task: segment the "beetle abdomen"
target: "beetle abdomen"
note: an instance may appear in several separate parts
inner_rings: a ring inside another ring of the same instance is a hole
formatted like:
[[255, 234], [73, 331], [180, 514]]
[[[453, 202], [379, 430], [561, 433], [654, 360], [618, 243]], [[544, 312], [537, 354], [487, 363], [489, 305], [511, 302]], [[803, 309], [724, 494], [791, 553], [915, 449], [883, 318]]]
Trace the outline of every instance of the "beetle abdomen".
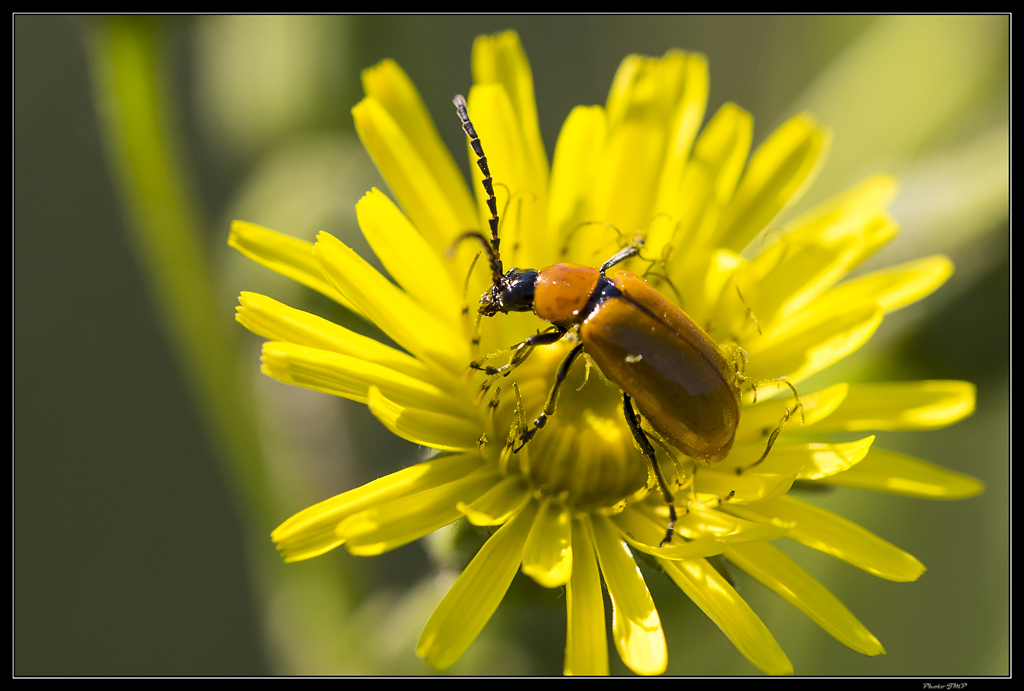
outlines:
[[711, 337], [677, 307], [668, 301], [641, 278], [627, 271], [619, 271], [608, 277], [623, 295], [600, 303], [581, 325], [580, 332], [586, 351], [606, 376], [631, 396], [642, 414], [665, 440], [691, 457], [713, 464], [725, 458], [732, 445], [740, 415], [741, 399], [735, 372]]

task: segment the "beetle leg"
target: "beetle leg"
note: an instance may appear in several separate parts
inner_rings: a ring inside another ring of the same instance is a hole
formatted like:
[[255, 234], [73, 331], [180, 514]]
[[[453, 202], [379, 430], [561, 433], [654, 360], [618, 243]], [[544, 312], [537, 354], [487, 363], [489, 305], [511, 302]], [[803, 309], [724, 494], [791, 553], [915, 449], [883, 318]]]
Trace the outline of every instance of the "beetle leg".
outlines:
[[659, 547], [670, 543], [674, 532], [674, 526], [676, 519], [676, 514], [673, 496], [664, 479], [653, 448], [646, 434], [641, 428], [639, 419], [633, 408], [630, 396], [623, 391], [623, 411], [629, 428], [640, 448], [643, 455], [647, 458], [651, 465], [664, 499], [669, 509], [669, 522], [664, 539], [659, 543]]
[[770, 435], [764, 452], [758, 460], [748, 466], [735, 468], [735, 473], [739, 475], [757, 466], [764, 461], [767, 457], [778, 437], [783, 427], [789, 419], [792, 414], [798, 407], [803, 415], [802, 404], [798, 403], [793, 410], [787, 408], [779, 424]]
[[[747, 306], [746, 309], [746, 314], [753, 322], [756, 328], [758, 335], [762, 335], [762, 331], [759, 322], [751, 307]], [[739, 298], [744, 305], [747, 304], [740, 290], [738, 282], [734, 279], [733, 279], [736, 292]]]
[[736, 347], [736, 349], [733, 353], [733, 364], [736, 374], [743, 378], [748, 358], [747, 352], [743, 348]]
[[607, 269], [630, 258], [639, 254], [639, 246], [635, 244], [631, 244], [618, 252], [602, 264], [599, 268], [599, 272], [603, 276]]
[[557, 372], [556, 380], [550, 392], [543, 411], [534, 422], [534, 426], [521, 435], [519, 446], [512, 451], [517, 454], [529, 440], [533, 438], [537, 431], [545, 426], [547, 420], [555, 411], [559, 389], [566, 378], [575, 360], [583, 350], [583, 344], [579, 342], [570, 352], [561, 363]]
[[485, 360], [504, 352], [513, 351], [513, 355], [505, 366], [495, 367], [483, 365], [481, 361], [470, 362], [470, 368], [482, 371], [488, 375], [502, 375], [507, 376], [531, 354], [534, 347], [544, 345], [548, 345], [558, 342], [565, 335], [565, 331], [555, 330], [534, 335], [511, 347], [489, 355]]
[[[794, 384], [785, 376], [770, 379], [760, 380], [755, 380], [738, 371], [737, 376], [740, 381], [748, 383], [752, 387], [753, 395], [753, 403], [757, 403], [757, 386], [770, 383], [785, 384], [791, 391], [795, 400], [795, 406], [792, 413], [799, 409], [801, 416], [801, 426], [805, 423], [802, 401]], [[745, 361], [746, 352], [741, 350], [744, 356], [744, 363]]]

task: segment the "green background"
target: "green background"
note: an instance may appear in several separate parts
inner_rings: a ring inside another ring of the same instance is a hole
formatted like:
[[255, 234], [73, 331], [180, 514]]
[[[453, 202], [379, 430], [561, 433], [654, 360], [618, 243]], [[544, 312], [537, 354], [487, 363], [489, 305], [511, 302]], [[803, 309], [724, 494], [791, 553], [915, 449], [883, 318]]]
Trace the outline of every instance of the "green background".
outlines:
[[[928, 433], [883, 434], [877, 443], [977, 476], [987, 484], [984, 495], [960, 502], [932, 502], [842, 490], [810, 499], [855, 521], [918, 557], [929, 569], [915, 584], [888, 583], [799, 546], [788, 551], [840, 597], [885, 646], [888, 655], [868, 659], [843, 647], [775, 596], [735, 573], [741, 591], [803, 675], [1005, 676], [1009, 671], [1009, 434], [1008, 17], [985, 17], [269, 17], [175, 17], [135, 19], [155, 40], [166, 80], [166, 107], [208, 273], [242, 396], [254, 404], [251, 434], [263, 450], [259, 476], [273, 499], [255, 507], [225, 451], [163, 313], [108, 154], [89, 60], [108, 25], [102, 18], [16, 15], [14, 27], [13, 375], [14, 675], [431, 674], [413, 652], [418, 634], [458, 564], [482, 537], [471, 533], [450, 552], [416, 543], [379, 558], [355, 558], [340, 550], [302, 565], [278, 563], [268, 533], [292, 512], [415, 461], [418, 450], [388, 435], [361, 405], [280, 385], [257, 374], [259, 340], [232, 322], [238, 290], [254, 290], [333, 318], [344, 319], [333, 307], [226, 248], [229, 220], [241, 217], [310, 240], [323, 228], [359, 246], [352, 206], [379, 178], [354, 136], [348, 109], [360, 99], [359, 70], [391, 56], [409, 72], [460, 164], [465, 145], [450, 102], [471, 85], [469, 54], [475, 35], [516, 28], [534, 71], [542, 134], [550, 155], [562, 120], [575, 104], [603, 103], [617, 64], [629, 52], [657, 55], [672, 47], [704, 52], [711, 66], [709, 113], [731, 100], [755, 114], [755, 145], [787, 117], [807, 106], [836, 132], [833, 153], [807, 203], [878, 171], [895, 173], [905, 186], [892, 211], [905, 231], [875, 267], [939, 252], [951, 254], [959, 271], [937, 295], [888, 319], [869, 345], [824, 380], [966, 379], [978, 384], [978, 413], [955, 427]], [[453, 673], [559, 674], [564, 640], [564, 593], [540, 589], [519, 576], [498, 613]], [[672, 674], [758, 674], [719, 631], [666, 579], [648, 570], [646, 576], [666, 627]], [[612, 650], [613, 672], [625, 672]]]

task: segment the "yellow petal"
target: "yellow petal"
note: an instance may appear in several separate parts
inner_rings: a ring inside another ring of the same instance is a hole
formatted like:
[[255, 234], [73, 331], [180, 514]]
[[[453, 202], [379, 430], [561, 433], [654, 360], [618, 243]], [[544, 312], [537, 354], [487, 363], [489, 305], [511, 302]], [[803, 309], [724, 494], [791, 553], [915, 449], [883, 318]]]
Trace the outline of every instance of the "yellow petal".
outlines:
[[[719, 519], [720, 522], [729, 528], [728, 532], [716, 535], [716, 539], [725, 542], [733, 542], [770, 541], [783, 536], [789, 531], [790, 524], [783, 521], [779, 521], [772, 523], [757, 522], [745, 520], [734, 516], [729, 516], [727, 520]], [[708, 515], [715, 512], [706, 509], [695, 510], [691, 504], [690, 513], [701, 515], [702, 521], [707, 526]]]
[[[556, 144], [551, 174], [548, 213], [548, 226], [562, 243], [568, 243], [571, 235], [577, 242], [587, 229], [579, 227], [582, 223], [596, 219], [591, 197], [603, 158], [607, 129], [606, 117], [603, 108], [596, 106], [587, 107], [579, 106], [572, 110], [563, 125]], [[580, 260], [585, 260], [570, 250], [566, 254]]]
[[546, 154], [540, 132], [531, 68], [516, 32], [507, 31], [498, 34], [478, 37], [474, 42], [472, 54], [472, 71], [475, 84], [500, 84], [508, 96], [519, 123], [524, 149], [528, 156], [532, 170], [543, 179], [545, 188], [548, 165]]
[[644, 580], [627, 546], [618, 536], [613, 524], [606, 517], [592, 516], [591, 532], [599, 563], [612, 604], [613, 637], [620, 656], [624, 663], [637, 674], [652, 675], [663, 673], [667, 665], [667, 651], [660, 619]]
[[719, 206], [724, 206], [732, 197], [740, 179], [749, 150], [752, 138], [753, 120], [752, 115], [734, 103], [726, 103], [719, 108], [697, 140], [690, 165], [691, 167], [708, 171], [713, 181], [711, 197], [714, 203]]
[[561, 586], [569, 581], [573, 567], [573, 557], [571, 535], [571, 517], [564, 504], [544, 500], [541, 505], [524, 548], [522, 570], [542, 586], [552, 588]]
[[[536, 170], [526, 148], [518, 117], [502, 84], [475, 84], [469, 95], [468, 105], [469, 113], [483, 147], [496, 188], [502, 243], [502, 258], [507, 266], [544, 266], [554, 253], [554, 238], [546, 233], [547, 171]], [[479, 182], [482, 178], [477, 170], [476, 156], [470, 152], [481, 219], [491, 217], [486, 205], [487, 196]], [[502, 195], [501, 185], [505, 188], [507, 197]]]
[[751, 576], [795, 606], [835, 638], [852, 649], [867, 655], [877, 655], [885, 652], [880, 643], [832, 593], [803, 569], [772, 545], [761, 542], [731, 546], [725, 553], [725, 557]]
[[383, 503], [445, 484], [470, 474], [481, 466], [482, 460], [477, 453], [449, 455], [415, 465], [314, 505], [294, 515], [272, 532], [271, 537], [287, 562], [303, 560], [322, 554], [341, 544], [343, 540], [335, 534], [335, 529], [342, 520], [377, 503]]
[[355, 205], [360, 227], [372, 249], [392, 278], [405, 289], [406, 293], [437, 318], [444, 320], [455, 333], [461, 333], [462, 324], [460, 314], [463, 299], [460, 285], [453, 278], [458, 273], [460, 282], [465, 276], [466, 267], [444, 260], [425, 240], [391, 200], [375, 187]]
[[680, 227], [674, 240], [677, 251], [700, 254], [712, 250], [717, 244], [720, 214], [734, 193], [748, 155], [752, 135], [753, 117], [734, 103], [726, 103], [717, 111], [696, 141], [691, 159], [688, 163], [678, 192], [677, 211], [671, 215], [680, 217]]
[[[698, 54], [685, 54], [680, 51], [669, 51], [666, 60], [673, 56], [681, 62], [680, 78], [682, 82], [680, 95], [669, 123], [669, 140], [654, 213], [666, 212], [671, 216], [677, 215], [683, 176], [695, 138], [705, 115], [708, 93], [708, 65], [705, 56]], [[660, 248], [655, 238], [651, 243], [657, 252]]]
[[881, 449], [875, 449], [862, 461], [845, 472], [821, 479], [824, 484], [861, 488], [929, 499], [956, 499], [974, 496], [985, 490], [983, 484], [973, 477], [943, 468], [910, 456]]
[[411, 442], [442, 450], [459, 451], [477, 448], [482, 428], [479, 422], [470, 419], [432, 410], [407, 407], [387, 398], [376, 386], [370, 386], [368, 392], [368, 404], [371, 412], [394, 434]]
[[[776, 468], [763, 469], [764, 462], [752, 471], [738, 475], [733, 472], [705, 472], [700, 475], [699, 491], [722, 496], [730, 495], [729, 502], [748, 503], [779, 496], [788, 492], [796, 478], [798, 470], [794, 469], [789, 473], [779, 473]], [[753, 463], [764, 451], [752, 449], [753, 453], [743, 455], [743, 449], [734, 448], [730, 455], [730, 459], [737, 455], [748, 459], [747, 464]], [[776, 452], [773, 448], [772, 455]]]
[[629, 56], [622, 63], [614, 79], [606, 107], [609, 125], [604, 164], [599, 173], [594, 195], [597, 217], [612, 224], [628, 236], [647, 228], [656, 212], [653, 207], [659, 187], [667, 149], [669, 123], [676, 110], [685, 66], [685, 57], [680, 51], [673, 51], [663, 59]]
[[814, 431], [917, 430], [940, 428], [954, 423], [972, 414], [975, 410], [976, 386], [970, 382], [934, 380], [904, 382], [851, 384], [846, 399], [832, 415], [816, 425]]
[[460, 232], [478, 227], [479, 221], [475, 214], [471, 214], [459, 200], [465, 192], [451, 193], [450, 182], [436, 176], [431, 167], [432, 161], [422, 159], [407, 134], [378, 100], [369, 95], [352, 108], [352, 113], [358, 135], [403, 209], [426, 240], [439, 253], [443, 252]]
[[444, 485], [426, 489], [418, 493], [400, 497], [384, 503], [378, 502], [371, 507], [350, 516], [337, 525], [335, 532], [350, 553], [361, 556], [378, 555], [404, 545], [457, 520], [462, 515], [455, 506], [460, 502], [472, 501], [498, 480], [494, 468], [484, 467]]
[[374, 339], [363, 336], [315, 315], [292, 308], [268, 297], [254, 293], [244, 292], [239, 296], [239, 306], [236, 310], [236, 320], [251, 331], [272, 341], [281, 341], [339, 353], [388, 368], [423, 381], [449, 381], [437, 368], [429, 368], [420, 361], [396, 349], [384, 345]]
[[417, 653], [435, 668], [444, 669], [455, 663], [482, 630], [500, 603], [519, 567], [523, 548], [535, 513], [535, 507], [531, 502], [524, 511], [511, 519], [489, 538], [459, 577], [431, 616], [422, 633], [417, 646]]
[[312, 243], [300, 240], [251, 223], [236, 220], [232, 222], [228, 244], [250, 259], [319, 292], [358, 314], [358, 309], [333, 286], [323, 275], [314, 257], [314, 247]]
[[[859, 228], [868, 228], [867, 234], [861, 238], [863, 246], [849, 258], [850, 266], [854, 266], [864, 261], [892, 238], [898, 231], [897, 225], [889, 219], [886, 209], [896, 192], [897, 186], [895, 180], [886, 175], [874, 175], [820, 204], [786, 225], [781, 234], [784, 244], [789, 244], [793, 239], [801, 237], [816, 238], [820, 241], [836, 240], [848, 236], [856, 236]], [[885, 220], [885, 227], [878, 224], [877, 219]], [[874, 227], [881, 227], [885, 232], [879, 233]]]
[[727, 505], [722, 508], [731, 513], [754, 520], [769, 521], [783, 521], [793, 524], [786, 536], [813, 548], [836, 557], [879, 577], [895, 581], [914, 581], [926, 570], [916, 558], [850, 521], [817, 507], [789, 496], [750, 505]]
[[813, 480], [836, 474], [853, 467], [868, 454], [875, 437], [870, 436], [860, 440], [844, 443], [817, 442], [798, 444], [776, 443], [766, 458], [759, 464], [747, 470], [744, 463], [752, 463], [762, 456], [763, 448], [757, 447], [751, 449], [752, 453], [744, 453], [744, 449], [734, 450], [723, 464], [722, 470], [734, 467], [742, 469], [743, 475], [750, 473], [756, 475], [773, 475], [793, 477], [803, 480]]
[[801, 114], [791, 119], [774, 132], [754, 153], [736, 192], [723, 214], [719, 230], [719, 246], [739, 252], [789, 204], [797, 199], [815, 174], [824, 157], [830, 137], [828, 131], [818, 126], [808, 114]]
[[[671, 295], [690, 317], [699, 324], [705, 325], [705, 329], [714, 337], [728, 336], [731, 340], [729, 315], [734, 313], [739, 317], [739, 305], [731, 311], [721, 305], [727, 295], [734, 296], [738, 300], [737, 290], [741, 290], [740, 282], [746, 283], [742, 275], [746, 260], [727, 250], [714, 250], [709, 259], [697, 252], [702, 257], [684, 258], [671, 267], [670, 277], [679, 294], [674, 291], [667, 293], [662, 289], [663, 294]], [[748, 290], [745, 284], [742, 290]]]
[[[735, 437], [735, 446], [765, 442], [771, 433], [779, 426], [787, 412], [794, 407], [794, 400], [783, 396], [765, 400], [760, 396], [757, 404], [745, 406]], [[816, 432], [820, 430], [819, 423], [837, 410], [846, 398], [849, 387], [847, 383], [841, 383], [820, 391], [811, 393], [800, 392], [802, 408], [799, 412], [794, 411], [789, 417], [784, 428], [786, 435], [801, 432]]]
[[846, 471], [861, 462], [868, 454], [875, 437], [870, 436], [857, 441], [845, 443], [823, 443], [817, 442], [804, 445], [782, 445], [778, 447], [784, 460], [788, 454], [794, 457], [804, 456], [803, 468], [797, 477], [801, 480], [817, 480]]
[[827, 225], [805, 227], [791, 233], [760, 254], [750, 265], [755, 275], [759, 276], [757, 305], [751, 305], [763, 329], [803, 308], [841, 279], [866, 256], [872, 253], [896, 236], [898, 228], [886, 214], [878, 213], [857, 221], [845, 217]]
[[472, 502], [468, 503], [460, 502], [457, 506], [458, 510], [465, 515], [471, 524], [479, 526], [490, 526], [503, 524], [514, 514], [519, 512], [525, 504], [531, 497], [530, 489], [522, 477], [514, 474], [505, 477], [486, 492]]
[[325, 232], [320, 232], [315, 250], [318, 263], [329, 280], [371, 320], [398, 344], [414, 355], [453, 372], [462, 372], [470, 360], [468, 342], [452, 334], [444, 319], [439, 319], [382, 276], [357, 254], [338, 239]]
[[[365, 94], [378, 102], [393, 120], [398, 129], [405, 135], [414, 152], [430, 173], [439, 188], [445, 192], [446, 200], [455, 211], [455, 215], [471, 225], [475, 218], [475, 209], [463, 176], [450, 152], [443, 142], [432, 119], [415, 86], [401, 67], [392, 60], [388, 59], [363, 71], [361, 76]], [[442, 123], [444, 127], [453, 129], [459, 126], [453, 109], [445, 102], [447, 119]]]
[[566, 594], [567, 622], [566, 647], [564, 661], [564, 675], [590, 676], [608, 675], [609, 669], [604, 604], [600, 578], [591, 538], [588, 530], [575, 520], [572, 529], [573, 567]]
[[898, 183], [891, 175], [876, 174], [868, 177], [851, 187], [808, 210], [785, 225], [788, 230], [816, 224], [821, 225], [829, 225], [842, 218], [857, 219], [874, 214], [887, 208], [894, 198], [898, 190]]
[[752, 343], [748, 349], [749, 360], [746, 375], [754, 380], [767, 380], [786, 375], [792, 383], [796, 383], [849, 355], [865, 343], [880, 325], [883, 315], [881, 309], [874, 304], [849, 306], [848, 311], [838, 312], [820, 309], [814, 306], [785, 322], [774, 332]]
[[792, 665], [769, 631], [749, 606], [723, 577], [702, 558], [688, 561], [658, 560], [665, 572], [683, 591], [723, 632], [743, 655], [762, 671], [774, 675], [793, 674]]
[[670, 559], [688, 559], [696, 557], [712, 556], [722, 553], [726, 547], [725, 543], [709, 538], [700, 538], [693, 540], [688, 540], [678, 533], [670, 543], [664, 546], [659, 546], [666, 533], [667, 522], [656, 519], [646, 512], [634, 510], [626, 510], [614, 517], [613, 521], [619, 529], [621, 537], [630, 545], [642, 552]]
[[925, 297], [940, 287], [953, 274], [953, 263], [946, 257], [940, 254], [870, 273], [835, 287], [819, 299], [818, 303], [832, 305], [836, 308], [870, 299], [874, 299], [886, 313], [899, 309]]
[[[695, 540], [711, 537], [717, 540], [727, 541], [773, 540], [786, 534], [790, 524], [780, 521], [775, 523], [753, 522], [707, 507], [699, 501], [689, 501], [686, 507], [686, 512], [676, 521], [676, 533], [686, 538]], [[706, 499], [713, 508], [721, 504], [723, 495], [713, 496], [701, 492], [701, 497]], [[713, 472], [698, 473], [698, 490], [706, 477], [712, 477]], [[667, 525], [667, 511], [665, 517], [659, 517], [662, 526]], [[641, 505], [644, 510], [648, 506]]]
[[282, 382], [365, 403], [369, 400], [368, 391], [371, 386], [378, 388], [398, 405], [429, 410], [442, 409], [453, 415], [461, 414], [468, 421], [472, 421], [477, 413], [468, 402], [451, 396], [448, 392], [434, 385], [380, 365], [342, 354], [283, 342], [266, 342], [263, 348], [261, 372]]

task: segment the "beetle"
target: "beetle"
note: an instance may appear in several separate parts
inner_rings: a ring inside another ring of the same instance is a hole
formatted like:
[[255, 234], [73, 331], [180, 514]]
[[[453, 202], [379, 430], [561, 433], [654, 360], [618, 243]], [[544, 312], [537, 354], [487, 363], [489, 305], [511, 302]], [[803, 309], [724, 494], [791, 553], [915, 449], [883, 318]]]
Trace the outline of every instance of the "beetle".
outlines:
[[[597, 268], [576, 264], [556, 264], [538, 270], [514, 268], [504, 272], [499, 249], [497, 205], [487, 161], [462, 96], [455, 96], [454, 104], [481, 171], [489, 209], [491, 238], [474, 231], [461, 234], [452, 247], [467, 239], [478, 239], [488, 256], [493, 282], [480, 298], [478, 314], [488, 318], [500, 313], [532, 311], [552, 326], [512, 347], [513, 355], [502, 368], [474, 363], [470, 366], [491, 375], [507, 375], [538, 346], [554, 344], [574, 332], [579, 340], [559, 366], [544, 409], [519, 439], [518, 452], [546, 423], [555, 410], [558, 391], [578, 356], [585, 351], [602, 373], [622, 391], [623, 413], [632, 435], [651, 466], [669, 511], [669, 524], [662, 545], [671, 541], [676, 517], [673, 496], [664, 479], [647, 431], [643, 430], [636, 409], [662, 439], [689, 456], [712, 466], [726, 458], [733, 444], [742, 408], [740, 382], [748, 380], [730, 363], [714, 340], [690, 317], [639, 276], [623, 269], [609, 274], [609, 269], [639, 253], [637, 245], [625, 247]], [[769, 439], [769, 450], [780, 429]]]

